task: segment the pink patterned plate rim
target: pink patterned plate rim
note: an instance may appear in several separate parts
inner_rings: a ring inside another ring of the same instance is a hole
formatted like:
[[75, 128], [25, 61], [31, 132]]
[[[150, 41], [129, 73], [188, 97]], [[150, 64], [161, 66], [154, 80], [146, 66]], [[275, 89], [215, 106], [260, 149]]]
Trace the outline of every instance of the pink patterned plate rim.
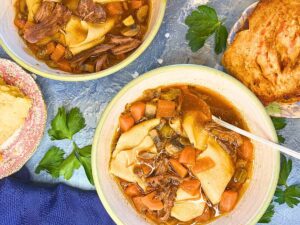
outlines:
[[[272, 103], [267, 107], [269, 115], [278, 117], [295, 118], [300, 118], [300, 102], [292, 103], [279, 103], [276, 102]], [[243, 29], [248, 20], [249, 17], [255, 9], [258, 3], [259, 2], [255, 2], [247, 8], [245, 10], [242, 14], [240, 18], [238, 20], [234, 25], [229, 33], [227, 41], [228, 45], [232, 44], [237, 33], [242, 29]]]
[[16, 86], [33, 101], [33, 106], [32, 106], [24, 124], [15, 134], [0, 147], [0, 152], [3, 158], [0, 162], [0, 179], [18, 171], [26, 163], [36, 150], [43, 136], [47, 118], [47, 113], [46, 108], [41, 91], [33, 78], [14, 62], [4, 59], [0, 59], [0, 74], [6, 83], [10, 85]]

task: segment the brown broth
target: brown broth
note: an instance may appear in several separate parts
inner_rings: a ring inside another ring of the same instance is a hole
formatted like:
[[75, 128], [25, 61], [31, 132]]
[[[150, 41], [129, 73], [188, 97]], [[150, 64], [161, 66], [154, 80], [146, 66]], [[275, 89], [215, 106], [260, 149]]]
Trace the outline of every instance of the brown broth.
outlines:
[[[52, 36], [47, 37], [43, 39], [35, 44], [32, 44], [25, 40], [23, 36], [24, 34], [24, 28], [17, 27], [18, 31], [23, 40], [27, 46], [28, 49], [24, 49], [34, 55], [37, 59], [42, 61], [46, 63], [49, 67], [67, 72], [70, 72], [75, 74], [90, 73], [96, 72], [96, 59], [102, 55], [95, 57], [90, 57], [81, 64], [71, 62], [73, 56], [66, 45], [63, 35], [59, 32]], [[141, 28], [139, 33], [132, 38], [143, 41], [148, 29], [150, 14], [152, 9], [151, 8], [150, 0], [143, 0], [143, 6], [147, 5], [149, 8], [147, 16], [143, 22], [138, 21], [136, 14], [138, 9], [132, 9], [130, 6], [130, 2], [125, 2], [120, 4], [127, 4], [127, 8], [123, 6], [123, 14], [116, 16], [112, 16], [115, 18], [116, 22], [114, 26], [105, 36], [114, 35], [122, 35], [121, 30], [127, 27], [121, 22], [129, 16], [132, 15], [135, 21], [135, 26], [140, 26]], [[51, 54], [46, 54], [47, 44], [52, 41], [55, 45], [59, 44], [63, 45], [66, 49], [65, 55], [60, 59], [56, 62], [51, 59]], [[136, 49], [136, 48], [131, 51], [119, 55], [115, 55], [110, 51], [104, 52], [107, 54], [108, 58], [107, 62], [104, 65], [101, 70], [104, 70], [113, 66], [121, 62], [131, 55]], [[28, 14], [27, 7], [24, 8], [24, 0], [17, 0], [15, 4], [16, 15], [15, 18], [15, 24], [17, 24], [16, 20], [25, 23], [27, 20]], [[107, 4], [101, 4], [106, 12], [108, 18], [111, 17], [107, 9]], [[107, 44], [111, 41], [107, 37], [102, 44]], [[62, 3], [66, 5], [71, 0], [63, 0]]]
[[[207, 103], [210, 107], [213, 115], [219, 117], [223, 120], [234, 125], [246, 130], [249, 130], [247, 125], [239, 111], [232, 105], [229, 101], [219, 94], [209, 89], [203, 87], [195, 86], [188, 86], [189, 91], [198, 96]], [[163, 222], [150, 216], [150, 217], [142, 214], [143, 217], [151, 223], [157, 224], [176, 225], [206, 224], [211, 222], [217, 219], [221, 216], [228, 213], [221, 213], [218, 208], [218, 206], [214, 206], [207, 200], [208, 205], [215, 211], [215, 216], [206, 222], [197, 222], [194, 220], [186, 222], [182, 222], [176, 219], [171, 217], [167, 222]], [[253, 160], [250, 161], [247, 161], [244, 168], [247, 170], [247, 180], [242, 184], [238, 185], [232, 180], [228, 183], [226, 190], [230, 189], [238, 192], [239, 194], [237, 205], [241, 199], [248, 186], [250, 180], [252, 176], [253, 164]], [[173, 88], [186, 88], [187, 85], [179, 85], [165, 86], [160, 87], [161, 91], [167, 91]], [[121, 132], [118, 130], [115, 135], [114, 140], [112, 146], [113, 151], [120, 136]], [[121, 191], [124, 192], [124, 189], [120, 183], [124, 182], [121, 178], [113, 177], [119, 185]], [[149, 97], [142, 96], [136, 100], [146, 102], [150, 100]], [[135, 208], [132, 199], [124, 194], [132, 206]], [[128, 104], [125, 109], [124, 113], [129, 113], [128, 109], [131, 104]], [[242, 159], [237, 156], [237, 161]], [[235, 168], [237, 165], [235, 163]]]

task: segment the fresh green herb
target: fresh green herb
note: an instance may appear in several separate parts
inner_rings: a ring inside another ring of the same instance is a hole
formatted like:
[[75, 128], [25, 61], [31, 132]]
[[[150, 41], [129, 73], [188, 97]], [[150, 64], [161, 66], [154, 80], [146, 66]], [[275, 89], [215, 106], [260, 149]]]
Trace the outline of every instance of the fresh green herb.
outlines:
[[81, 164], [80, 163], [76, 157], [73, 150], [73, 152], [63, 161], [64, 162], [60, 165], [59, 174], [64, 177], [64, 179], [68, 180], [72, 177], [75, 170], [80, 168]]
[[278, 142], [281, 144], [283, 144], [285, 141], [285, 139], [282, 135], [278, 134], [277, 133], [278, 138]]
[[44, 170], [48, 173], [53, 177], [55, 178], [59, 177], [59, 173], [60, 169], [59, 169], [64, 160], [64, 154], [65, 154], [63, 150], [57, 147], [51, 147], [42, 159], [39, 164], [35, 171], [38, 175], [40, 172], [40, 171]]
[[58, 112], [51, 124], [51, 128], [48, 132], [52, 140], [72, 139], [73, 135], [75, 134], [85, 127], [85, 120], [82, 114], [78, 108], [74, 108], [70, 110], [71, 111], [67, 113], [64, 107], [58, 108]]
[[278, 184], [280, 186], [287, 186], [287, 180], [289, 176], [292, 169], [292, 160], [287, 160], [285, 156], [282, 155], [281, 164], [281, 169], [279, 177]]
[[272, 204], [270, 204], [266, 211], [259, 221], [258, 223], [267, 223], [271, 222], [271, 220], [275, 212], [274, 209], [274, 205]]
[[192, 51], [195, 52], [202, 48], [209, 37], [215, 33], [215, 50], [216, 54], [220, 54], [226, 47], [226, 42], [228, 35], [227, 29], [223, 24], [223, 22], [219, 20], [215, 9], [205, 5], [201, 5], [188, 16], [185, 21], [186, 24], [189, 28], [187, 33], [186, 38], [189, 42], [189, 47], [190, 45]]
[[286, 120], [287, 119], [283, 118], [272, 117], [272, 121], [276, 130], [278, 131], [279, 130], [283, 130], [281, 129], [285, 128], [286, 124]]
[[279, 114], [281, 111], [280, 105], [276, 102], [273, 102], [267, 106], [266, 109], [267, 113], [270, 115], [275, 114]]
[[91, 159], [91, 151], [92, 147], [91, 145], [80, 148], [74, 143], [74, 151], [77, 158], [79, 160], [81, 164], [84, 168], [86, 175], [89, 181], [92, 185], [94, 185], [93, 176], [92, 177]]
[[276, 197], [275, 202], [279, 203], [280, 205], [285, 203], [290, 207], [292, 208], [300, 203], [300, 185], [292, 185], [285, 188], [286, 189], [277, 188], [275, 194]]

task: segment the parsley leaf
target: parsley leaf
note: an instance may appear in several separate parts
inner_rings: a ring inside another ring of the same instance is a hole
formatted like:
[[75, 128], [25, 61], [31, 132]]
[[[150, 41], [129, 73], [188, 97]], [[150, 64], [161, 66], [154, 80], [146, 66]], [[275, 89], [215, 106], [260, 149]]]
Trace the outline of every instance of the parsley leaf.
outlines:
[[277, 187], [275, 194], [276, 197], [275, 202], [279, 203], [280, 205], [286, 203], [289, 207], [293, 208], [293, 207], [298, 205], [300, 202], [299, 197], [300, 199], [300, 185], [290, 185], [292, 186], [288, 186], [285, 190], [278, 188]]
[[80, 148], [74, 143], [74, 151], [75, 155], [80, 162], [84, 168], [86, 175], [89, 181], [92, 185], [94, 185], [93, 176], [92, 177], [91, 159], [91, 151], [92, 147], [91, 145]]
[[64, 179], [68, 180], [73, 176], [73, 172], [77, 169], [79, 169], [81, 165], [77, 158], [76, 157], [73, 151], [63, 162], [60, 166], [59, 170], [59, 174], [62, 176], [64, 176]]
[[224, 25], [220, 25], [217, 29], [216, 31], [215, 38], [215, 52], [218, 54], [222, 53], [226, 48], [228, 33], [226, 27]]
[[285, 139], [282, 135], [278, 134], [277, 133], [278, 138], [278, 142], [281, 144], [283, 144], [285, 141]]
[[64, 154], [65, 154], [63, 150], [57, 147], [53, 146], [48, 151], [44, 156], [40, 162], [38, 166], [35, 171], [35, 173], [39, 174], [40, 172], [40, 171], [44, 170], [52, 176], [52, 177], [57, 178], [59, 177], [59, 169], [64, 159]]
[[216, 11], [210, 7], [205, 5], [201, 5], [188, 16], [185, 21], [186, 24], [189, 28], [187, 33], [186, 38], [189, 42], [189, 45], [194, 53], [204, 46], [205, 42], [211, 35], [215, 33], [215, 50], [216, 54], [220, 54], [226, 48], [226, 44], [228, 33], [226, 28], [221, 21], [219, 21]]
[[82, 114], [78, 108], [75, 108], [71, 109], [69, 113], [67, 113], [64, 107], [62, 107], [58, 109], [58, 113], [57, 114], [51, 123], [51, 129], [49, 129], [48, 133], [50, 136], [52, 141], [53, 140], [72, 139], [73, 135], [78, 132], [85, 127], [85, 120]]
[[259, 221], [258, 223], [267, 223], [271, 222], [271, 220], [275, 212], [274, 209], [274, 205], [272, 204], [270, 204], [266, 211]]
[[277, 131], [280, 130], [281, 130], [286, 127], [287, 123], [286, 125], [286, 120], [285, 118], [273, 117], [271, 118], [275, 128]]
[[285, 156], [283, 155], [282, 154], [281, 167], [278, 183], [279, 186], [286, 186], [287, 184], [287, 180], [289, 176], [292, 169], [292, 160], [287, 160]]

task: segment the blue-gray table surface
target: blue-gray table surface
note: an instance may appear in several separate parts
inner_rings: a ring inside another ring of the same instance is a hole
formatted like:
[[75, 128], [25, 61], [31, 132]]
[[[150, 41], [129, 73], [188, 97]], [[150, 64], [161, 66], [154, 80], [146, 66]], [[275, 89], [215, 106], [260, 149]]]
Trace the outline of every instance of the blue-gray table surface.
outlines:
[[[68, 108], [79, 107], [83, 113], [87, 124], [86, 128], [75, 136], [75, 142], [80, 146], [84, 146], [92, 143], [94, 132], [101, 114], [109, 102], [122, 87], [141, 74], [161, 66], [186, 63], [190, 63], [204, 65], [222, 70], [220, 63], [220, 56], [215, 55], [212, 47], [213, 41], [211, 40], [199, 51], [195, 53], [191, 52], [185, 40], [185, 35], [187, 28], [184, 24], [184, 19], [196, 6], [207, 3], [215, 8], [221, 18], [226, 18], [225, 22], [227, 27], [231, 28], [242, 12], [247, 6], [254, 2], [254, 0], [169, 0], [164, 20], [159, 32], [150, 47], [134, 62], [126, 68], [110, 76], [93, 81], [72, 83], [56, 81], [38, 77], [36, 79], [42, 90], [47, 106], [48, 114], [47, 129], [49, 128], [50, 122], [56, 114], [58, 107], [65, 106]], [[47, 174], [42, 172], [38, 175], [34, 173], [35, 168], [48, 149], [54, 145], [61, 147], [68, 153], [72, 151], [72, 143], [68, 141], [51, 141], [48, 135], [45, 134], [39, 147], [34, 155], [26, 165], [30, 172], [34, 181], [39, 182], [55, 183], [62, 182], [78, 188], [90, 190], [95, 189], [89, 183], [82, 168], [76, 171], [73, 177], [68, 181], [61, 179], [53, 179]], [[292, 225], [300, 224], [300, 207], [290, 208], [285, 205], [281, 205], [275, 204], [275, 214], [271, 223], [273, 225], [283, 225], [287, 224]], [[300, 150], [300, 119], [289, 119], [286, 127], [281, 133], [286, 139], [285, 145], [291, 148]], [[299, 170], [300, 172], [300, 165], [299, 161], [293, 160], [293, 169], [289, 183], [300, 183]], [[9, 57], [0, 46], [0, 57], [5, 58]]]

